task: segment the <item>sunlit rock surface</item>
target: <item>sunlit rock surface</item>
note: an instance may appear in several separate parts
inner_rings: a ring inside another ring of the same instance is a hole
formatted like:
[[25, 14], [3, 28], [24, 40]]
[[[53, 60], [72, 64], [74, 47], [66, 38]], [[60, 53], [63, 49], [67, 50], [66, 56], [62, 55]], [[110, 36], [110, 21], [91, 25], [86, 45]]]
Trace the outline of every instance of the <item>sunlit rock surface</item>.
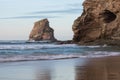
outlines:
[[38, 41], [45, 40], [56, 41], [55, 37], [54, 36], [54, 30], [49, 26], [49, 22], [48, 19], [45, 19], [35, 22], [34, 26], [29, 36], [29, 40], [33, 40]]
[[82, 42], [84, 43], [98, 41], [103, 40], [107, 41], [105, 40], [115, 40], [113, 41], [118, 40], [119, 42], [120, 38], [120, 1], [118, 0], [85, 0], [83, 4], [83, 11], [82, 15], [75, 20], [72, 28], [74, 33], [73, 40], [73, 41], [78, 42]]

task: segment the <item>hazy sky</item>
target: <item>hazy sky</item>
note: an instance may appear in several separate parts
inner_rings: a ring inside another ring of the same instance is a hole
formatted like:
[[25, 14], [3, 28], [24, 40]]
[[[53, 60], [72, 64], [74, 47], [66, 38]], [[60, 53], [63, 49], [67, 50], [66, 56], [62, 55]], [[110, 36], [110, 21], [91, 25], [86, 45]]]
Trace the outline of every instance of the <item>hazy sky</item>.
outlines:
[[31, 31], [34, 24], [34, 22], [35, 22], [42, 19], [47, 18], [49, 19], [50, 25], [54, 30], [55, 36], [58, 39], [63, 40], [67, 40], [72, 39], [73, 34], [72, 30], [72, 26], [73, 22], [82, 12], [82, 2], [85, 0], [0, 0], [0, 40], [27, 40], [30, 32]]

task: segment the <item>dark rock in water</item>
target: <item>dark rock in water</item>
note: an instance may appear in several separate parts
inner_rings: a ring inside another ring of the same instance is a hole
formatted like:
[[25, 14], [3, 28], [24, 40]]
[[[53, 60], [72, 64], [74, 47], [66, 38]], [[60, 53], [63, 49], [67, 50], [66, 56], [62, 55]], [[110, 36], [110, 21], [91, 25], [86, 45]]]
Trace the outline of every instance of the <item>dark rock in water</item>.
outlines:
[[29, 40], [33, 40], [38, 41], [45, 40], [56, 41], [56, 40], [54, 36], [54, 31], [49, 25], [49, 21], [46, 19], [45, 19], [35, 22], [34, 26], [29, 36]]
[[56, 41], [57, 44], [73, 44], [75, 43], [71, 40], [68, 40], [64, 41]]
[[73, 41], [76, 42], [86, 43], [98, 41], [105, 40], [104, 42], [106, 42], [108, 40], [112, 40], [112, 42], [118, 40], [116, 41], [120, 41], [120, 1], [118, 0], [85, 0], [83, 4], [84, 8], [82, 15], [75, 20], [72, 28], [74, 33]]

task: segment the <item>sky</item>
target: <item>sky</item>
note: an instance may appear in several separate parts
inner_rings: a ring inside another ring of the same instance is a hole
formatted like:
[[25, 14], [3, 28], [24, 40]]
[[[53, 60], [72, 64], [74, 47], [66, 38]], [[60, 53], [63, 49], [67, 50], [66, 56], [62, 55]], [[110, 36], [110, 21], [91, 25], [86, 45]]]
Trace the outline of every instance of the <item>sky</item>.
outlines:
[[0, 40], [28, 40], [29, 38], [30, 31], [31, 31], [35, 22], [42, 19], [47, 18], [48, 18], [50, 25], [54, 30], [54, 34], [57, 39], [60, 40], [71, 40], [73, 36], [72, 27], [72, 25], [75, 19], [81, 15], [83, 9], [82, 4], [84, 0], [49, 0], [0, 0]]

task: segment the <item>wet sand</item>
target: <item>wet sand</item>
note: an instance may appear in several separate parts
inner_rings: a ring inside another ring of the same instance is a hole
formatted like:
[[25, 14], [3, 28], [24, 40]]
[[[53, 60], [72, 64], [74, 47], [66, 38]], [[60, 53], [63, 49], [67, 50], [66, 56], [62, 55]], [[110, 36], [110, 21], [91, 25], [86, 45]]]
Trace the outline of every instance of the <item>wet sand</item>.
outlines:
[[0, 63], [0, 80], [120, 80], [120, 57], [116, 56], [117, 57], [113, 57], [97, 58], [82, 58], [70, 59], [56, 60], [52, 60], [34, 61], [16, 62], [14, 62]]
[[76, 75], [75, 69], [76, 71], [75, 67], [79, 62], [79, 65], [83, 65], [84, 64], [84, 60], [82, 59], [65, 59], [61, 60], [50, 60], [36, 61], [32, 61], [18, 62], [14, 62], [0, 63], [0, 80], [75, 80], [75, 73]]
[[120, 56], [113, 56], [115, 57], [111, 57], [97, 58], [89, 59], [89, 60], [82, 70], [78, 71], [80, 69], [76, 70], [79, 72], [82, 71], [83, 76], [79, 77], [81, 76], [77, 76], [77, 79], [75, 80], [120, 80]]

